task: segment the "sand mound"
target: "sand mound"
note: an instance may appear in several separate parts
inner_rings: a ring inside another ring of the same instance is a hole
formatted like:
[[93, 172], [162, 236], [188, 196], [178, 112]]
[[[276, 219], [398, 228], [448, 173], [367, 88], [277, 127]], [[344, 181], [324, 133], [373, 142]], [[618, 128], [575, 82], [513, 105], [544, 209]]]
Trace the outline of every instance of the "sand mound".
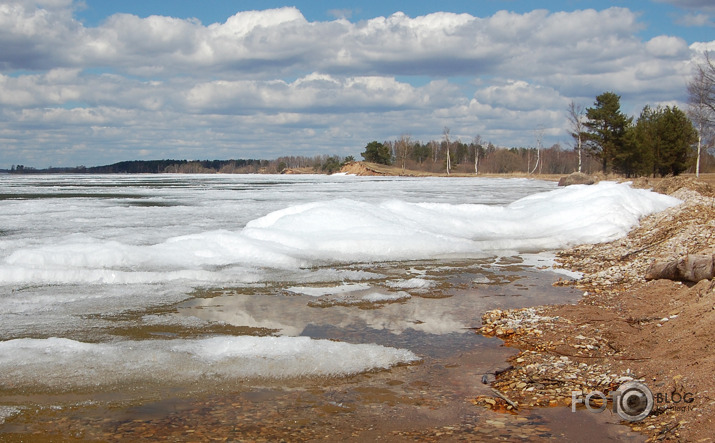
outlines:
[[360, 176], [382, 176], [387, 174], [385, 174], [377, 171], [364, 164], [363, 162], [351, 162], [346, 164], [341, 168], [340, 172], [343, 173]]

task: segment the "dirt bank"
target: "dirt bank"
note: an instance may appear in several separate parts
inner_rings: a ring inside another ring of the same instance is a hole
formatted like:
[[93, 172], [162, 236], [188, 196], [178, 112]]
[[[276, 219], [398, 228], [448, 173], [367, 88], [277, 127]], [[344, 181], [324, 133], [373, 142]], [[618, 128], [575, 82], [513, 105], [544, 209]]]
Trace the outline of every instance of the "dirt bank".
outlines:
[[[715, 245], [715, 201], [711, 186], [688, 179], [675, 178], [658, 181], [654, 190], [673, 195], [685, 202], [681, 205], [643, 219], [640, 226], [623, 239], [610, 243], [577, 247], [560, 253], [559, 260], [563, 267], [584, 273], [579, 281], [563, 281], [556, 284], [576, 286], [584, 291], [584, 296], [577, 305], [548, 306], [509, 311], [491, 311], [483, 315], [481, 333], [500, 337], [509, 345], [522, 351], [510, 361], [513, 367], [497, 376], [493, 386], [522, 407], [541, 405], [570, 405], [573, 390], [584, 395], [594, 390], [607, 393], [628, 380], [640, 380], [649, 387], [655, 398], [654, 410], [646, 419], [630, 424], [633, 428], [646, 434], [650, 440], [714, 441], [715, 423], [715, 280], [688, 283], [663, 280], [644, 281], [645, 271], [653, 261], [677, 259], [687, 254], [713, 254]], [[479, 397], [474, 402], [491, 408], [493, 399]], [[635, 185], [648, 186], [653, 184], [642, 181]]]
[[340, 172], [343, 173], [360, 176], [377, 176], [388, 175], [383, 172], [379, 172], [373, 167], [363, 162], [352, 162], [345, 165], [341, 168]]

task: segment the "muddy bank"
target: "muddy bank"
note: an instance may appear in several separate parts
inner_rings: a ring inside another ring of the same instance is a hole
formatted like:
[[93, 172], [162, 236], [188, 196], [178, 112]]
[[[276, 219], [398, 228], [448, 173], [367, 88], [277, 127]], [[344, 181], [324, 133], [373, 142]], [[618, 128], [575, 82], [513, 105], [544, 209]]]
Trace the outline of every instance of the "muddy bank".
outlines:
[[[511, 359], [512, 368], [498, 375], [491, 385], [520, 406], [571, 406], [573, 391], [579, 399], [596, 389], [607, 394], [626, 381], [637, 380], [647, 385], [654, 395], [653, 411], [645, 420], [629, 423], [632, 428], [645, 434], [651, 440], [713, 441], [715, 396], [715, 282], [711, 279], [695, 283], [666, 280], [645, 281], [646, 271], [654, 261], [678, 260], [687, 255], [713, 254], [715, 245], [715, 200], [710, 185], [677, 178], [660, 181], [653, 190], [670, 194], [684, 201], [682, 205], [643, 219], [640, 226], [623, 239], [607, 244], [581, 246], [559, 253], [560, 266], [585, 274], [577, 281], [561, 281], [556, 284], [574, 286], [585, 292], [578, 304], [486, 312], [482, 320], [481, 334], [501, 337], [508, 345], [520, 349], [520, 353]], [[492, 408], [510, 408], [503, 400], [483, 397], [475, 400], [476, 404]], [[576, 414], [588, 414], [581, 405]], [[634, 185], [649, 186], [646, 181]]]

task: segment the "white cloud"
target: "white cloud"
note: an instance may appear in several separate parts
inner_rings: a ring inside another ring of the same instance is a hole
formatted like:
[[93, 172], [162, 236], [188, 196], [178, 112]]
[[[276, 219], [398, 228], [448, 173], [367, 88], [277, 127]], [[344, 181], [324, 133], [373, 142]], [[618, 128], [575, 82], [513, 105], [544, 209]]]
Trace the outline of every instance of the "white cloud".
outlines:
[[691, 9], [703, 11], [715, 12], [715, 4], [710, 0], [656, 0], [657, 2], [664, 3], [668, 3], [681, 8]]
[[689, 13], [683, 15], [676, 20], [676, 23], [683, 26], [692, 27], [697, 27], [708, 26], [713, 27], [715, 24], [710, 15], [701, 13]]
[[622, 95], [630, 113], [646, 104], [684, 100], [684, 82], [699, 51], [715, 42], [688, 44], [678, 36], [662, 35], [643, 42], [637, 34], [643, 27], [636, 12], [623, 8], [561, 12], [538, 10], [523, 14], [503, 11], [487, 17], [440, 12], [414, 18], [401, 13], [354, 23], [344, 19], [310, 22], [295, 8], [239, 12], [222, 23], [204, 25], [197, 21], [158, 16], [114, 15], [96, 27], [87, 27], [74, 18], [75, 4], [67, 0], [11, 1], [0, 5], [0, 138], [12, 156], [8, 162], [27, 163], [23, 155], [45, 149], [33, 158], [75, 164], [71, 152], [82, 152], [81, 163], [105, 163], [137, 156], [207, 158], [340, 152], [355, 154], [371, 139], [384, 139], [409, 133], [416, 139], [438, 138], [443, 126], [450, 126], [455, 135], [467, 139], [479, 133], [486, 139], [505, 145], [531, 145], [535, 127], [543, 125], [553, 142], [565, 137], [565, 106], [572, 98], [588, 106], [596, 95], [610, 89]]
[[653, 38], [646, 43], [646, 50], [652, 55], [656, 57], [674, 57], [687, 55], [688, 47], [686, 42], [682, 38], [662, 35]]
[[475, 94], [475, 98], [481, 103], [488, 104], [493, 107], [501, 107], [519, 111], [565, 106], [564, 98], [560, 96], [558, 92], [552, 88], [536, 85], [532, 85], [524, 81], [516, 81], [510, 80], [506, 84], [490, 86], [480, 90]]

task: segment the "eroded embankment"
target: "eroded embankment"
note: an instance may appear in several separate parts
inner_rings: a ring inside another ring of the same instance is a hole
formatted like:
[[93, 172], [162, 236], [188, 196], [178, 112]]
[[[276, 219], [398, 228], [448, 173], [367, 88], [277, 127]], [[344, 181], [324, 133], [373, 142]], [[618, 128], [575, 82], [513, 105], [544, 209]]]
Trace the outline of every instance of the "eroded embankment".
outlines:
[[[644, 420], [631, 423], [632, 428], [643, 432], [653, 441], [668, 439], [692, 441], [713, 441], [715, 399], [715, 284], [712, 278], [697, 282], [684, 282], [661, 279], [645, 281], [646, 270], [655, 261], [674, 261], [689, 255], [712, 255], [715, 251], [715, 195], [708, 185], [678, 178], [661, 181], [653, 190], [673, 195], [685, 202], [681, 205], [647, 217], [625, 238], [609, 243], [576, 247], [562, 252], [559, 257], [562, 266], [585, 274], [579, 281], [556, 283], [581, 288], [585, 294], [578, 304], [486, 312], [482, 319], [481, 334], [501, 337], [508, 345], [521, 349], [520, 354], [511, 359], [512, 368], [498, 375], [492, 386], [521, 406], [571, 405], [573, 392], [580, 398], [596, 389], [607, 394], [626, 381], [637, 380], [647, 385], [654, 395], [654, 410]], [[475, 403], [491, 408], [508, 406], [502, 399], [476, 398]]]

